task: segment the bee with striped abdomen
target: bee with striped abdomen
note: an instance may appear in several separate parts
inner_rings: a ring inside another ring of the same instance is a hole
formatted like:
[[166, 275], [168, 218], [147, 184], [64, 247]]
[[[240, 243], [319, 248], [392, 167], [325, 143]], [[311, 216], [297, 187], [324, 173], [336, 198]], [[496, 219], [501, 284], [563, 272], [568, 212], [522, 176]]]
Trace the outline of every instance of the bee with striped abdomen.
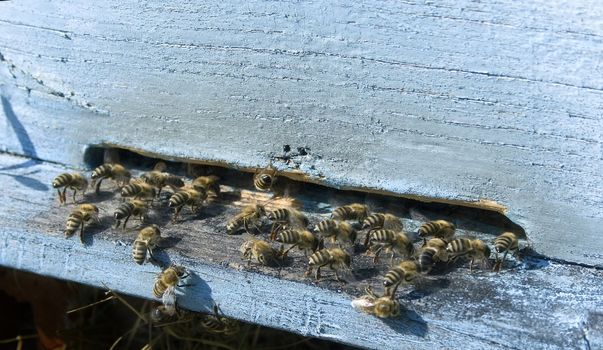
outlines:
[[318, 233], [325, 238], [331, 237], [333, 244], [337, 241], [350, 245], [353, 245], [357, 237], [357, 233], [352, 226], [352, 225], [345, 221], [337, 221], [332, 219], [328, 219], [322, 221], [317, 224], [314, 231]]
[[169, 200], [169, 207], [175, 208], [174, 216], [173, 217], [172, 222], [176, 222], [177, 219], [180, 212], [185, 205], [189, 205], [192, 213], [196, 213], [198, 209], [203, 203], [207, 197], [206, 192], [193, 189], [194, 188], [186, 188], [188, 189], [181, 190], [171, 196]]
[[67, 238], [71, 237], [80, 228], [80, 239], [83, 244], [84, 225], [91, 220], [99, 222], [99, 216], [98, 218], [99, 211], [98, 207], [92, 204], [82, 204], [71, 212], [67, 220], [64, 232]]
[[276, 238], [276, 241], [282, 243], [287, 244], [291, 244], [291, 247], [290, 247], [282, 253], [282, 257], [286, 257], [288, 252], [292, 249], [297, 246], [301, 250], [303, 250], [306, 257], [309, 250], [314, 252], [318, 249], [319, 245], [319, 239], [311, 232], [305, 229], [288, 229], [280, 232]]
[[131, 181], [131, 182], [123, 187], [122, 188], [120, 193], [123, 198], [144, 199], [152, 201], [156, 197], [156, 192], [154, 187], [140, 179], [136, 179]]
[[476, 239], [459, 238], [449, 242], [446, 249], [449, 257], [450, 258], [454, 259], [460, 256], [467, 255], [471, 259], [470, 264], [470, 272], [472, 271], [473, 265], [476, 260], [480, 262], [483, 265], [487, 264], [491, 253], [490, 248], [483, 241]]
[[273, 241], [281, 230], [290, 228], [293, 229], [304, 229], [308, 226], [309, 222], [308, 218], [300, 211], [296, 209], [290, 208], [280, 208], [275, 210], [268, 213], [267, 216], [268, 219], [273, 222], [271, 230], [271, 238]]
[[171, 265], [160, 273], [158, 274], [153, 287], [153, 293], [156, 298], [162, 298], [162, 302], [165, 310], [176, 311], [176, 298], [175, 289], [180, 286], [179, 282], [188, 276], [187, 270], [183, 266]]
[[[88, 182], [84, 176], [78, 173], [64, 173], [59, 175], [53, 180], [52, 184], [53, 188], [56, 188], [58, 193], [59, 197], [60, 204], [66, 203], [66, 191], [69, 187], [69, 189], [73, 190], [73, 202], [75, 203], [76, 194], [78, 190], [82, 192], [82, 197], [85, 192], [88, 186]], [[62, 192], [59, 189], [63, 187], [64, 188]]]
[[218, 305], [215, 304], [213, 308], [213, 314], [203, 315], [201, 322], [201, 328], [206, 331], [215, 334], [223, 334], [227, 336], [232, 336], [238, 334], [240, 330], [240, 324], [237, 320], [225, 317], [220, 311]]
[[279, 260], [282, 255], [267, 242], [263, 240], [257, 239], [248, 239], [241, 245], [240, 250], [242, 254], [244, 259], [247, 259], [248, 265], [253, 259], [263, 265], [270, 266], [275, 264], [279, 264]]
[[164, 171], [166, 167], [165, 163], [159, 162], [152, 171], [142, 174], [141, 177], [147, 184], [154, 186], [157, 190], [157, 197], [160, 197], [163, 188], [167, 186], [171, 188], [173, 192], [181, 188], [185, 185], [183, 181], [180, 177], [171, 174]]
[[393, 263], [393, 258], [396, 253], [409, 258], [414, 254], [414, 246], [412, 242], [404, 232], [400, 231], [382, 229], [380, 230], [371, 231], [368, 247], [373, 250], [376, 247], [373, 263], [377, 263], [380, 252], [384, 249], [388, 252], [391, 252], [390, 264]]
[[158, 226], [153, 224], [142, 229], [139, 233], [136, 239], [133, 244], [132, 254], [134, 261], [138, 264], [142, 264], [146, 260], [147, 252], [152, 259], [152, 250], [156, 247], [159, 242], [161, 238], [160, 234], [160, 230]]
[[384, 295], [380, 297], [375, 294], [370, 286], [365, 289], [366, 294], [352, 301], [352, 305], [355, 309], [380, 318], [385, 318], [396, 317], [400, 315], [400, 303], [396, 300], [394, 295]]
[[386, 294], [389, 295], [394, 296], [396, 292], [399, 285], [403, 282], [410, 282], [417, 278], [420, 274], [420, 266], [413, 260], [405, 260], [387, 272], [384, 278], [384, 282], [383, 283], [386, 289]]
[[365, 238], [364, 245], [366, 248], [368, 245], [370, 236], [372, 231], [380, 229], [386, 229], [390, 230], [399, 231], [403, 230], [403, 225], [401, 220], [396, 216], [392, 214], [384, 213], [375, 213], [370, 215], [363, 221], [362, 225], [362, 229], [369, 229]]
[[311, 274], [312, 268], [316, 266], [315, 279], [318, 281], [321, 277], [320, 269], [325, 266], [327, 266], [333, 270], [338, 281], [347, 282], [346, 280], [340, 278], [338, 271], [340, 271], [351, 277], [351, 255], [339, 248], [330, 248], [328, 249], [323, 249], [319, 250], [310, 256], [309, 261], [309, 268], [306, 273], [307, 275]]
[[219, 183], [219, 177], [214, 175], [210, 175], [208, 176], [200, 176], [194, 179], [192, 183], [192, 187], [197, 190], [201, 190], [207, 192], [209, 196], [216, 198], [220, 196], [221, 191]]
[[139, 218], [142, 223], [147, 219], [147, 214], [149, 210], [147, 203], [143, 201], [139, 200], [131, 200], [122, 203], [115, 209], [114, 216], [116, 223], [115, 228], [119, 228], [122, 219], [124, 220], [123, 225], [124, 230], [129, 219], [133, 215]]
[[131, 173], [127, 170], [121, 165], [116, 163], [106, 163], [94, 169], [91, 176], [92, 180], [92, 185], [95, 186], [95, 191], [98, 195], [102, 181], [107, 178], [113, 180], [120, 188], [126, 185], [130, 181], [131, 177]]
[[449, 259], [447, 249], [447, 242], [440, 238], [432, 238], [421, 248], [420, 253], [418, 258], [420, 266], [422, 272], [426, 272], [430, 271], [435, 264], [439, 262], [447, 262]]
[[263, 205], [257, 204], [253, 204], [243, 207], [242, 211], [236, 215], [229, 220], [226, 225], [227, 233], [229, 234], [233, 234], [237, 231], [243, 227], [247, 233], [251, 233], [250, 230], [250, 226], [253, 226], [257, 231], [261, 233], [258, 223], [265, 214], [265, 209]]
[[419, 236], [423, 238], [425, 244], [426, 242], [426, 237], [433, 237], [440, 238], [448, 242], [455, 232], [455, 225], [449, 221], [443, 220], [435, 220], [424, 223], [420, 226], [417, 232]]
[[369, 214], [369, 210], [368, 206], [363, 204], [357, 203], [354, 203], [347, 205], [336, 208], [332, 213], [331, 218], [334, 220], [342, 221], [349, 220], [357, 220], [361, 224], [366, 218]]
[[262, 170], [255, 174], [253, 180], [255, 188], [260, 191], [270, 191], [273, 187], [277, 180], [276, 173], [277, 175], [277, 170], [270, 165], [268, 167]]
[[[504, 232], [496, 238], [494, 242], [496, 253], [496, 261], [493, 271], [499, 272], [503, 262], [506, 257], [508, 252], [512, 250], [514, 251], [514, 255], [517, 255], [519, 251], [518, 238], [514, 233], [510, 232]], [[498, 254], [504, 252], [503, 258], [500, 260]]]

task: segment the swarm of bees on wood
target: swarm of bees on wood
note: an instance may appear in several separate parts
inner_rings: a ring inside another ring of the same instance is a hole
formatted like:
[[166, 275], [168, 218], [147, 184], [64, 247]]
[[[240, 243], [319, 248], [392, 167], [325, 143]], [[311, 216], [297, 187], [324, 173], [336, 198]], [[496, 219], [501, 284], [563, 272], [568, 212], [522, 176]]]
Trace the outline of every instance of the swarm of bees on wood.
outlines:
[[[298, 200], [275, 193], [279, 178], [277, 170], [271, 165], [255, 173], [252, 184], [258, 192], [274, 193], [272, 199], [243, 204], [239, 212], [224, 223], [224, 233], [229, 235], [244, 233], [240, 248], [241, 258], [247, 262], [280, 269], [284, 266], [289, 252], [296, 247], [304, 253], [307, 266], [306, 276], [318, 282], [323, 278], [322, 270], [328, 268], [336, 280], [342, 283], [354, 281], [354, 259], [356, 242], [378, 265], [381, 254], [389, 254], [389, 268], [383, 276], [383, 292], [380, 296], [369, 285], [362, 296], [352, 301], [352, 306], [358, 310], [380, 318], [397, 317], [401, 312], [401, 306], [396, 296], [399, 286], [409, 284], [429, 273], [434, 267], [453, 263], [462, 258], [468, 259], [470, 273], [476, 265], [481, 269], [490, 268], [491, 249], [484, 241], [470, 237], [455, 237], [456, 225], [444, 219], [429, 220], [425, 218], [414, 235], [406, 231], [402, 219], [392, 213], [372, 211], [368, 204], [351, 203], [334, 208], [329, 217], [323, 216], [314, 224], [302, 210]], [[136, 178], [122, 165], [114, 163], [103, 164], [92, 171], [90, 182], [97, 195], [103, 178], [111, 180], [124, 201], [114, 210], [115, 228], [125, 227], [131, 217], [141, 222], [142, 227], [133, 243], [132, 256], [135, 263], [142, 264], [153, 259], [153, 251], [161, 246], [161, 227], [149, 223], [149, 212], [164, 188], [171, 192], [167, 207], [173, 210], [172, 223], [176, 225], [183, 210], [195, 214], [221, 196], [220, 179], [216, 176], [199, 176], [188, 182], [180, 177], [166, 172], [166, 164], [160, 161], [154, 169]], [[178, 314], [175, 289], [186, 285], [182, 283], [190, 273], [184, 266], [173, 265], [166, 267], [157, 277], [151, 292], [164, 303], [156, 316], [171, 317]], [[99, 223], [99, 209], [91, 203], [82, 203], [75, 207], [67, 218], [64, 233], [69, 238], [78, 231], [83, 243], [85, 227]], [[72, 203], [76, 203], [76, 193], [85, 193], [89, 182], [84, 175], [77, 173], [65, 173], [57, 176], [51, 185], [57, 189], [60, 205], [68, 204], [66, 189], [73, 190]], [[499, 272], [508, 253], [519, 254], [518, 236], [511, 232], [503, 232], [493, 241], [495, 256], [494, 271]], [[216, 313], [206, 320], [208, 329], [223, 329], [229, 321]]]

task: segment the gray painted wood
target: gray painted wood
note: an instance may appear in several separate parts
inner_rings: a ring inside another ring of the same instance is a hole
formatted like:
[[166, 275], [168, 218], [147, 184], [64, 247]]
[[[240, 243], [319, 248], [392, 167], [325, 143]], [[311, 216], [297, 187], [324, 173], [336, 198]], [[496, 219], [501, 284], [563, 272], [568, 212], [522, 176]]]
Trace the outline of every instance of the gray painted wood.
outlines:
[[[176, 245], [155, 252], [157, 258], [184, 265], [194, 273], [187, 282], [193, 285], [179, 290], [179, 301], [183, 307], [206, 312], [216, 301], [226, 315], [246, 321], [369, 348], [382, 349], [484, 348], [593, 349], [603, 341], [602, 323], [603, 305], [601, 298], [603, 277], [601, 270], [529, 257], [522, 263], [510, 262], [500, 274], [483, 271], [469, 274], [466, 266], [426, 277], [413, 286], [402, 289], [399, 299], [406, 310], [399, 319], [383, 321], [353, 310], [350, 304], [352, 298], [359, 295], [357, 290], [333, 282], [316, 285], [303, 276], [303, 266], [287, 266], [279, 273], [274, 269], [241, 266], [237, 249], [244, 236], [226, 236], [221, 224], [228, 209], [213, 211], [209, 205], [201, 217], [191, 221], [184, 212], [182, 223], [162, 225], [162, 236], [177, 241]], [[110, 228], [112, 209], [120, 202], [110, 194], [111, 186], [104, 186], [100, 197], [88, 193], [86, 200], [96, 202], [101, 209], [101, 225], [88, 227], [85, 246], [75, 237], [66, 240], [62, 234], [64, 221], [73, 205], [58, 206], [55, 191], [48, 185], [56, 175], [70, 169], [61, 166], [8, 155], [0, 155], [0, 222], [0, 265], [80, 282], [145, 298], [152, 298], [152, 285], [159, 268], [151, 264], [137, 265], [131, 259], [131, 244], [136, 234], [134, 221], [131, 230], [124, 232]], [[459, 235], [474, 235], [485, 239], [497, 229], [476, 232], [470, 221], [460, 221]], [[361, 280], [361, 287], [369, 283], [377, 288], [381, 276]], [[152, 212], [151, 219], [158, 223], [166, 207]], [[406, 227], [417, 227], [411, 221], [405, 219]], [[301, 260], [301, 253], [293, 251], [291, 255]], [[363, 258], [356, 255], [356, 269]]]
[[[213, 161], [247, 169], [265, 166], [284, 144], [311, 147], [310, 155], [302, 158], [299, 170], [315, 181], [342, 188], [362, 188], [439, 201], [455, 201], [504, 211], [511, 219], [525, 228], [537, 251], [553, 258], [599, 266], [603, 263], [603, 240], [597, 239], [603, 224], [602, 138], [603, 78], [601, 60], [603, 49], [603, 5], [590, 1], [492, 1], [398, 2], [352, 1], [303, 3], [280, 1], [191, 2], [174, 4], [122, 1], [65, 3], [33, 0], [0, 3], [0, 84], [4, 118], [0, 118], [0, 148], [55, 162], [81, 166], [83, 150], [90, 144], [110, 143], [171, 157]], [[281, 171], [293, 170], [288, 165], [277, 163]]]

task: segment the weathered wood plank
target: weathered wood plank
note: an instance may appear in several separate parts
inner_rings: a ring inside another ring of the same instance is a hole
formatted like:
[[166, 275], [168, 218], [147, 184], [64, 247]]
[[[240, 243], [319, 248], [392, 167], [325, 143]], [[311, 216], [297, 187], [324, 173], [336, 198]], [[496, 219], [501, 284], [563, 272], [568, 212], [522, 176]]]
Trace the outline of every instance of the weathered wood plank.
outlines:
[[[317, 285], [302, 276], [304, 268], [300, 253], [293, 251], [294, 261], [279, 273], [273, 269], [246, 268], [240, 265], [238, 246], [244, 237], [224, 235], [223, 221], [232, 212], [226, 205], [220, 208], [208, 206], [194, 221], [185, 215], [178, 225], [162, 224], [164, 236], [177, 244], [155, 253], [160, 260], [183, 264], [193, 271], [192, 286], [181, 289], [179, 299], [185, 308], [207, 311], [214, 301], [219, 304], [226, 315], [260, 324], [365, 347], [379, 349], [488, 348], [585, 349], [603, 340], [600, 323], [603, 307], [600, 299], [603, 277], [600, 270], [528, 257], [523, 264], [511, 263], [500, 275], [482, 271], [470, 275], [466, 267], [452, 269], [442, 274], [431, 275], [400, 293], [400, 300], [408, 310], [398, 320], [382, 321], [351, 309], [350, 299], [358, 293], [357, 289], [326, 281]], [[105, 187], [99, 198], [89, 193], [85, 199], [97, 202], [102, 211], [101, 225], [90, 228], [86, 237], [87, 245], [82, 245], [77, 238], [65, 239], [62, 235], [63, 222], [72, 206], [58, 207], [54, 191], [48, 186], [53, 177], [66, 170], [61, 166], [0, 154], [0, 187], [4, 188], [0, 202], [0, 264], [11, 267], [112, 289], [145, 298], [152, 298], [152, 285], [159, 268], [150, 264], [139, 266], [131, 259], [131, 244], [136, 233], [134, 229], [124, 232], [110, 228], [112, 209], [120, 202], [110, 194], [110, 186]], [[488, 239], [500, 229], [459, 217], [459, 235], [472, 235]], [[356, 256], [355, 265], [361, 286], [368, 284], [377, 286], [384, 271], [358, 270], [370, 257]], [[151, 220], [161, 223], [167, 217], [166, 208], [159, 208], [151, 213]], [[305, 205], [310, 208], [329, 208], [328, 203]], [[405, 217], [405, 223], [409, 230], [416, 228], [416, 224]], [[321, 215], [313, 213], [313, 221]]]
[[[301, 159], [300, 169], [314, 179], [333, 186], [367, 188], [411, 196], [478, 203], [483, 198], [508, 208], [507, 216], [525, 228], [536, 250], [551, 257], [593, 265], [603, 264], [603, 241], [595, 238], [603, 224], [602, 140], [603, 78], [600, 54], [603, 50], [603, 5], [586, 1], [558, 1], [414, 2], [341, 1], [332, 4], [246, 1], [169, 4], [123, 1], [67, 3], [32, 0], [0, 3], [0, 84], [4, 118], [0, 119], [0, 148], [66, 164], [82, 164], [82, 151], [88, 145], [106, 142], [170, 156], [222, 162], [237, 167], [262, 167], [286, 144], [311, 147], [310, 155]], [[290, 170], [286, 164], [276, 164], [281, 170]]]

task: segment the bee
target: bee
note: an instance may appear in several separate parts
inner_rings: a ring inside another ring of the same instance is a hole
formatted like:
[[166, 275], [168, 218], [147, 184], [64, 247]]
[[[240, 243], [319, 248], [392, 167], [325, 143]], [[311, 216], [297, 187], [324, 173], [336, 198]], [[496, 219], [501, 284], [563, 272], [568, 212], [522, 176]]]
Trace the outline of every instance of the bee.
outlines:
[[230, 336], [238, 334], [240, 330], [240, 325], [239, 321], [229, 318], [225, 317], [220, 311], [218, 305], [214, 305], [213, 310], [213, 314], [203, 315], [201, 322], [201, 327], [206, 331], [215, 334], [223, 334], [227, 336]]
[[170, 307], [175, 305], [175, 288], [179, 286], [178, 284], [180, 280], [185, 278], [189, 275], [183, 266], [171, 265], [171, 266], [162, 271], [157, 277], [153, 289], [154, 296], [158, 298], [162, 298], [164, 306]]
[[334, 220], [342, 221], [347, 220], [357, 220], [361, 224], [366, 218], [369, 214], [369, 210], [367, 205], [356, 203], [351, 204], [336, 208], [332, 213], [331, 218]]
[[79, 227], [80, 229], [80, 239], [83, 244], [84, 225], [91, 220], [95, 220], [98, 224], [99, 220], [98, 215], [99, 211], [98, 207], [92, 204], [82, 204], [71, 212], [67, 220], [64, 232], [66, 237], [67, 238], [71, 237]]
[[362, 229], [368, 229], [368, 231], [364, 242], [364, 246], [367, 247], [369, 242], [371, 231], [381, 229], [388, 229], [397, 231], [401, 231], [403, 229], [403, 225], [400, 219], [394, 215], [385, 213], [375, 213], [365, 218], [362, 224]]
[[132, 180], [131, 183], [121, 188], [121, 196], [125, 198], [127, 197], [131, 197], [134, 199], [142, 199], [142, 198], [146, 199], [153, 200], [156, 195], [155, 188], [151, 185], [147, 183], [142, 180]]
[[248, 265], [253, 258], [263, 265], [270, 266], [277, 262], [277, 265], [280, 258], [280, 253], [275, 249], [267, 242], [263, 240], [257, 239], [249, 239], [242, 244], [239, 251], [243, 254], [243, 258], [248, 260]]
[[394, 296], [399, 285], [403, 282], [410, 282], [417, 278], [420, 274], [420, 266], [413, 260], [405, 260], [389, 271], [385, 275], [383, 283], [386, 289], [386, 295]]
[[[514, 250], [514, 255], [518, 255], [517, 254], [519, 250], [518, 239], [514, 233], [510, 232], [504, 232], [496, 238], [494, 242], [496, 254], [496, 261], [493, 271], [499, 272], [503, 262], [506, 258], [507, 254], [510, 250]], [[502, 259], [499, 259], [498, 253], [504, 253]]]
[[424, 223], [420, 226], [417, 232], [419, 236], [423, 238], [425, 244], [426, 242], [426, 237], [431, 236], [442, 239], [447, 241], [454, 235], [455, 231], [455, 225], [445, 220], [435, 220]]
[[[177, 189], [181, 188], [185, 185], [183, 181], [180, 177], [164, 172], [156, 170], [151, 171], [141, 175], [141, 179], [146, 183], [153, 186], [157, 189], [157, 197], [160, 197], [163, 188], [166, 186], [170, 187], [173, 191], [177, 191]], [[162, 164], [161, 162], [157, 164]]]
[[446, 249], [447, 245], [447, 242], [440, 238], [431, 238], [422, 248], [418, 258], [422, 273], [423, 272], [427, 272], [438, 262], [447, 262], [449, 259], [448, 253]]
[[351, 304], [355, 309], [380, 318], [396, 317], [400, 315], [400, 303], [396, 300], [394, 295], [384, 295], [380, 297], [374, 293], [371, 287], [367, 287], [365, 290], [365, 295], [353, 300]]
[[122, 166], [122, 165], [114, 163], [106, 163], [94, 169], [91, 176], [92, 180], [92, 185], [95, 186], [95, 191], [97, 195], [99, 193], [101, 182], [106, 178], [110, 179], [116, 182], [119, 187], [123, 187], [125, 185], [130, 181], [131, 177], [131, 173]]
[[357, 232], [353, 229], [352, 225], [344, 221], [336, 221], [331, 219], [327, 219], [322, 221], [317, 224], [314, 231], [321, 234], [324, 238], [331, 237], [333, 243], [338, 240], [341, 242], [345, 242], [353, 246], [357, 236]]
[[251, 233], [249, 229], [250, 225], [254, 226], [255, 229], [259, 232], [261, 232], [257, 224], [265, 214], [265, 209], [263, 205], [257, 204], [253, 204], [244, 207], [240, 212], [227, 222], [226, 227], [228, 234], [233, 234], [243, 226], [247, 233]]
[[321, 267], [327, 266], [333, 270], [334, 270], [337, 280], [345, 283], [346, 281], [339, 277], [338, 270], [341, 270], [345, 272], [350, 270], [351, 265], [351, 255], [339, 248], [331, 248], [329, 249], [323, 249], [319, 250], [310, 256], [309, 261], [309, 268], [306, 273], [307, 275], [311, 274], [313, 265], [317, 267], [315, 274], [315, 279], [318, 281], [321, 277], [320, 271]]
[[204, 202], [207, 197], [207, 193], [203, 191], [199, 191], [192, 188], [188, 188], [184, 190], [181, 190], [171, 196], [169, 200], [169, 207], [175, 208], [174, 216], [173, 217], [172, 222], [176, 222], [178, 216], [180, 212], [185, 205], [189, 205], [192, 213], [196, 213], [199, 207]]
[[159, 242], [161, 238], [160, 234], [160, 230], [158, 226], [153, 224], [142, 229], [139, 233], [136, 239], [133, 244], [132, 254], [134, 261], [138, 264], [142, 264], [146, 260], [147, 252], [152, 259], [152, 250], [156, 247]]
[[300, 250], [303, 250], [307, 258], [307, 251], [310, 250], [314, 252], [318, 249], [319, 243], [319, 239], [313, 235], [310, 231], [303, 229], [288, 229], [280, 232], [276, 238], [276, 241], [287, 244], [292, 244], [291, 247], [282, 253], [283, 258], [288, 252], [296, 246], [298, 246]]
[[[69, 187], [69, 189], [73, 190], [73, 201], [75, 204], [75, 197], [78, 190], [82, 191], [82, 195], [85, 192], [88, 186], [88, 182], [84, 176], [78, 173], [64, 173], [59, 175], [53, 180], [52, 184], [53, 188], [56, 188], [58, 193], [59, 197], [60, 204], [66, 203], [66, 191]], [[63, 192], [59, 191], [61, 187], [64, 187]]]
[[218, 182], [220, 178], [214, 175], [210, 175], [208, 176], [200, 176], [194, 179], [192, 183], [192, 187], [197, 190], [206, 192], [214, 197], [219, 197], [221, 191], [220, 186]]
[[253, 179], [254, 185], [257, 190], [266, 192], [272, 190], [274, 185], [277, 180], [276, 173], [277, 175], [277, 170], [270, 165], [256, 174], [255, 174]]
[[446, 250], [449, 256], [455, 258], [463, 255], [467, 255], [471, 258], [470, 267], [470, 272], [472, 271], [473, 265], [475, 260], [481, 261], [482, 263], [487, 262], [489, 258], [491, 253], [490, 249], [482, 240], [476, 239], [459, 238], [451, 241], [447, 246]]
[[132, 215], [138, 216], [141, 222], [144, 222], [147, 218], [147, 214], [149, 210], [148, 205], [144, 201], [138, 200], [130, 200], [120, 204], [116, 209], [114, 213], [114, 217], [116, 221], [116, 225], [115, 228], [119, 228], [122, 219], [125, 219], [123, 223], [123, 228], [125, 229], [127, 222]]
[[369, 248], [377, 247], [373, 261], [373, 263], [377, 263], [380, 252], [384, 249], [388, 252], [391, 252], [391, 263], [393, 263], [394, 254], [397, 253], [406, 257], [411, 257], [414, 253], [414, 246], [412, 242], [403, 231], [381, 229], [370, 232]]
[[308, 226], [309, 222], [308, 218], [300, 211], [292, 208], [280, 208], [275, 210], [267, 213], [267, 218], [273, 222], [271, 230], [271, 239], [274, 240], [276, 236], [281, 229], [292, 228], [305, 228]]

